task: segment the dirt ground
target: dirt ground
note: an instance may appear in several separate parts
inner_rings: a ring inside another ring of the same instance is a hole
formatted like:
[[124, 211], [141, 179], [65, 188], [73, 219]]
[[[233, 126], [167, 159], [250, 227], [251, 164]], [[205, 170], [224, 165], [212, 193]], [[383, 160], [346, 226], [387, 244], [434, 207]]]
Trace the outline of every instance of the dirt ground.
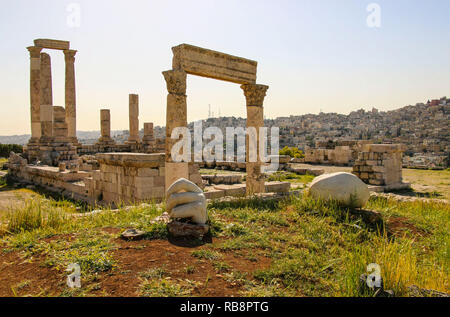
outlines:
[[[139, 286], [142, 281], [141, 273], [147, 270], [162, 268], [170, 273], [170, 279], [178, 281], [189, 281], [196, 285], [192, 293], [193, 296], [234, 296], [244, 287], [235, 281], [228, 281], [223, 274], [217, 273], [211, 261], [196, 258], [191, 255], [192, 251], [204, 249], [208, 244], [196, 247], [188, 246], [178, 241], [156, 240], [125, 241], [118, 238], [113, 241], [116, 247], [112, 254], [117, 265], [112, 271], [105, 273], [98, 273], [96, 279], [97, 283], [93, 290], [89, 292], [89, 296], [127, 297], [139, 296]], [[26, 260], [22, 259], [21, 253], [16, 251], [2, 254], [0, 262], [0, 297], [11, 296], [59, 296], [66, 288], [66, 272], [60, 272], [45, 265], [45, 257], [41, 256]], [[251, 261], [245, 258], [242, 254], [238, 255], [232, 252], [226, 252], [223, 259], [235, 270], [249, 274], [257, 269], [263, 269], [270, 266], [270, 258], [260, 257]], [[119, 232], [119, 229], [105, 228], [105, 232], [112, 233]], [[195, 268], [192, 272], [186, 270], [187, 266]], [[221, 239], [214, 239], [217, 244]]]

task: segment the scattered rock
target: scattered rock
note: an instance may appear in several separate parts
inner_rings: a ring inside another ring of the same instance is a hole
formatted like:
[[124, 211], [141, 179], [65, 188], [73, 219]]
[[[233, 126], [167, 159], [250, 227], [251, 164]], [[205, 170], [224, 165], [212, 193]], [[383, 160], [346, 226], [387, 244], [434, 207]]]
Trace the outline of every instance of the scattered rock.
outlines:
[[355, 215], [361, 218], [363, 222], [371, 226], [376, 227], [381, 230], [384, 226], [384, 222], [381, 213], [376, 211], [370, 210], [359, 209], [355, 209], [351, 211], [351, 214]]
[[415, 285], [411, 285], [413, 286], [408, 287], [409, 295], [411, 297], [450, 297], [450, 294], [433, 290], [420, 288]]
[[135, 240], [142, 239], [145, 235], [146, 234], [145, 232], [134, 228], [130, 228], [130, 229], [125, 230], [121, 235], [122, 238], [126, 240]]
[[170, 215], [166, 212], [163, 213], [163, 214], [155, 218], [151, 221], [152, 224], [156, 223], [160, 223], [167, 224], [170, 222]]
[[366, 204], [370, 196], [370, 193], [366, 184], [361, 181], [358, 177], [350, 173], [342, 172], [327, 174], [318, 177], [313, 180], [310, 186], [309, 191], [314, 198], [326, 200], [332, 199], [348, 207], [361, 208]]
[[10, 155], [8, 160], [9, 164], [23, 166], [27, 165], [27, 160], [24, 158], [19, 154], [17, 154], [12, 151], [11, 150]]

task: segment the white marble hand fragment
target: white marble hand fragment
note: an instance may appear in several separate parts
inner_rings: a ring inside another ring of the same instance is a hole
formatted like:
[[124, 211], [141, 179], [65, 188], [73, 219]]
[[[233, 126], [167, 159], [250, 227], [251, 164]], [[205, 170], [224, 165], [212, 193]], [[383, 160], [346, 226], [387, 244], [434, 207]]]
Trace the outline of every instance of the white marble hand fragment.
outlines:
[[191, 218], [193, 222], [200, 224], [204, 224], [207, 222], [208, 218], [206, 207], [206, 199], [201, 189], [194, 183], [184, 178], [180, 178], [169, 187], [166, 193], [166, 210], [169, 214], [171, 218]]

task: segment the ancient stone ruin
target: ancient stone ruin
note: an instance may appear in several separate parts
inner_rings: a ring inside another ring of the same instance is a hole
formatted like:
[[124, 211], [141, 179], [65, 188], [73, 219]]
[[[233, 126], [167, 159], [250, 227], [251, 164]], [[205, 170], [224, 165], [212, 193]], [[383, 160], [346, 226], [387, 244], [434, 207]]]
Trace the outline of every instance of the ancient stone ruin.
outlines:
[[[167, 85], [168, 94], [167, 99], [166, 124], [166, 186], [181, 177], [192, 180], [187, 163], [174, 163], [171, 156], [172, 146], [178, 141], [171, 138], [172, 130], [177, 127], [187, 127], [187, 105], [186, 86], [187, 74], [211, 78], [240, 84], [246, 98], [247, 112], [247, 127], [254, 127], [258, 130], [264, 125], [263, 108], [263, 102], [268, 86], [256, 84], [257, 62], [239, 57], [186, 44], [183, 44], [172, 48], [173, 53], [172, 70], [163, 72]], [[248, 156], [249, 151], [247, 138], [247, 159], [246, 169], [247, 173], [246, 186], [246, 194], [261, 193], [265, 192], [264, 177], [261, 173], [261, 164], [259, 156], [257, 162], [249, 163]], [[259, 134], [256, 139], [259, 143]]]
[[[109, 109], [100, 109], [100, 118], [101, 136], [95, 144], [80, 144], [76, 136], [76, 97], [74, 65], [76, 50], [71, 49], [68, 41], [45, 39], [38, 39], [27, 49], [30, 53], [30, 93], [31, 137], [24, 151], [23, 157], [14, 154], [9, 163], [9, 174], [20, 182], [36, 184], [74, 199], [86, 201], [91, 204], [125, 204], [151, 200], [159, 201], [163, 199], [168, 186], [181, 178], [187, 179], [200, 188], [208, 187], [204, 194], [206, 199], [269, 192], [289, 192], [289, 183], [279, 182], [265, 182], [265, 177], [261, 170], [262, 163], [258, 154], [256, 162], [248, 163], [249, 144], [248, 135], [246, 141], [247, 163], [235, 163], [247, 171], [246, 184], [241, 183], [242, 178], [236, 178], [236, 183], [211, 184], [208, 178], [203, 179], [199, 172], [199, 167], [197, 163], [174, 162], [171, 156], [172, 145], [178, 140], [171, 139], [172, 130], [177, 127], [187, 127], [187, 107], [186, 82], [188, 74], [212, 78], [240, 84], [246, 98], [247, 114], [247, 126], [256, 128], [259, 134], [259, 127], [263, 127], [263, 102], [268, 86], [256, 84], [257, 62], [239, 57], [186, 44], [173, 47], [172, 69], [163, 73], [168, 92], [167, 100], [165, 153], [158, 153], [161, 148], [161, 141], [155, 140], [152, 122], [144, 122], [144, 135], [141, 141], [139, 134], [139, 95], [129, 93], [129, 136], [124, 144], [117, 144], [111, 136], [111, 114]], [[53, 105], [52, 93], [51, 63], [49, 54], [40, 52], [44, 49], [54, 49], [63, 51], [65, 58], [65, 107]]]
[[[70, 49], [70, 43], [65, 41], [42, 39], [38, 39], [34, 41], [34, 45], [27, 48], [30, 54], [30, 102], [31, 124], [31, 137], [25, 149], [25, 155], [29, 162], [40, 161], [44, 164], [49, 165], [56, 165], [61, 161], [74, 161], [78, 159], [76, 148], [79, 144], [76, 135], [76, 106], [75, 83], [75, 71], [74, 67], [76, 50]], [[49, 49], [62, 50], [65, 58], [65, 108], [53, 106], [51, 67], [51, 60], [48, 54], [41, 52], [44, 49]]]
[[375, 191], [383, 191], [407, 189], [411, 186], [407, 183], [403, 183], [402, 176], [402, 155], [405, 149], [404, 145], [396, 144], [366, 144], [358, 155], [358, 158], [355, 162], [352, 173], [358, 177], [367, 184], [371, 185], [371, 189]]

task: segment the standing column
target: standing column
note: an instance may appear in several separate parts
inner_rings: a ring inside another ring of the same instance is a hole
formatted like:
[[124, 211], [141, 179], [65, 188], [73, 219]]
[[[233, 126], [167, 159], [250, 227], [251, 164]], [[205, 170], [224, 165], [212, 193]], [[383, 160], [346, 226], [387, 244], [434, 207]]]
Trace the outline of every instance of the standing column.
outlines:
[[139, 141], [139, 118], [138, 120], [139, 112], [139, 99], [137, 94], [130, 94], [129, 97], [129, 135], [128, 142], [133, 143], [138, 143]]
[[153, 128], [153, 123], [149, 122], [145, 122], [147, 123], [144, 123], [144, 135], [142, 141], [143, 147], [146, 153], [152, 153], [154, 150], [155, 142]]
[[41, 135], [40, 114], [40, 94], [41, 90], [40, 85], [40, 53], [43, 48], [31, 46], [27, 48], [30, 55], [30, 103], [31, 125], [31, 136], [30, 143], [37, 143]]
[[109, 143], [112, 141], [111, 136], [110, 110], [108, 109], [101, 109], [100, 112], [101, 133], [101, 136], [99, 140], [99, 143]]
[[74, 143], [78, 143], [76, 136], [76, 99], [75, 76], [75, 70], [74, 66], [76, 50], [64, 50], [65, 60], [65, 101], [66, 117], [66, 121], [68, 129], [68, 136], [70, 140]]
[[[247, 128], [252, 127], [256, 128], [256, 144], [249, 144], [249, 138], [247, 135], [246, 150], [246, 170], [247, 174], [246, 179], [246, 192], [248, 196], [255, 193], [261, 193], [265, 192], [265, 180], [264, 174], [261, 173], [261, 160], [259, 150], [259, 143], [260, 137], [259, 132], [259, 128], [264, 126], [263, 103], [266, 92], [269, 87], [264, 85], [250, 84], [246, 84], [241, 86], [244, 92], [246, 98], [247, 112]], [[250, 150], [257, 154], [256, 161], [252, 162], [249, 158]]]
[[45, 53], [41, 53], [40, 66], [40, 109], [41, 135], [40, 142], [44, 143], [52, 141], [53, 133], [53, 109], [52, 88], [51, 65], [51, 61], [49, 55]]
[[53, 105], [52, 90], [52, 81], [51, 64], [51, 60], [50, 56], [46, 53], [41, 53], [40, 67], [41, 71], [40, 73], [41, 93], [41, 97], [40, 101], [41, 105]]
[[163, 72], [164, 77], [166, 81], [168, 91], [166, 117], [166, 154], [165, 158], [166, 162], [165, 169], [165, 182], [166, 190], [176, 179], [183, 178], [189, 179], [188, 162], [181, 162], [177, 163], [173, 162], [171, 155], [172, 146], [179, 140], [175, 139], [171, 139], [172, 130], [178, 127], [187, 127], [187, 121], [186, 84], [187, 74], [182, 70], [171, 70]]
[[153, 123], [151, 122], [148, 122], [144, 123], [144, 136], [143, 140], [153, 141], [154, 139]]

